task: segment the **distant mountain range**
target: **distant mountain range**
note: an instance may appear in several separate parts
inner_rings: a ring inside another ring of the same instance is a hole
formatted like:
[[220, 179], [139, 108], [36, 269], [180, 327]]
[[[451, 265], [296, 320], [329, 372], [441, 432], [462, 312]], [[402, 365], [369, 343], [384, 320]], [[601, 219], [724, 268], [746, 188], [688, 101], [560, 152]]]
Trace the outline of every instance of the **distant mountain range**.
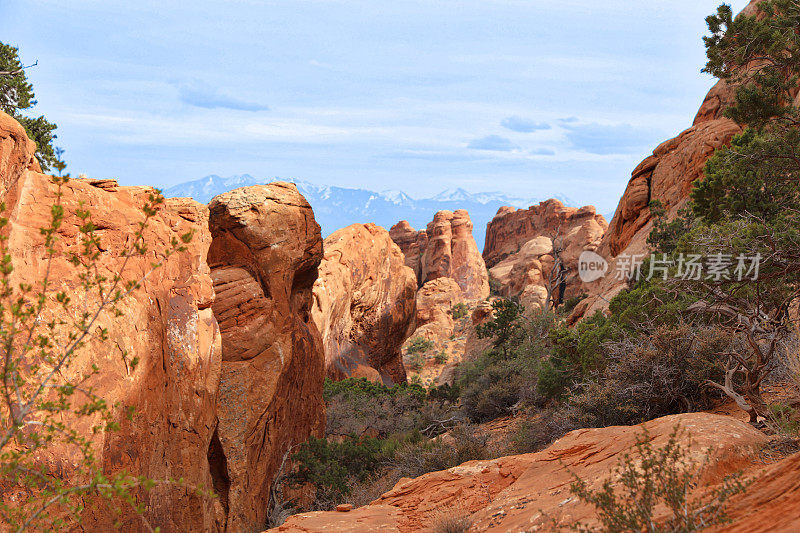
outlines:
[[[215, 174], [193, 181], [183, 183], [164, 190], [166, 197], [191, 197], [200, 202], [207, 203], [216, 195], [241, 187], [278, 181], [288, 181], [294, 183], [311, 205], [324, 236], [350, 224], [373, 222], [387, 229], [401, 220], [408, 220], [415, 229], [425, 228], [437, 211], [446, 210], [466, 209], [470, 214], [474, 227], [474, 235], [479, 248], [483, 248], [487, 223], [492, 219], [500, 207], [508, 205], [520, 208], [526, 208], [546, 199], [526, 199], [508, 196], [498, 192], [471, 193], [461, 188], [448, 189], [428, 199], [415, 199], [400, 190], [373, 191], [312, 184], [305, 181], [289, 179], [264, 179], [245, 174], [223, 178]], [[568, 198], [555, 196], [567, 205], [573, 205]]]

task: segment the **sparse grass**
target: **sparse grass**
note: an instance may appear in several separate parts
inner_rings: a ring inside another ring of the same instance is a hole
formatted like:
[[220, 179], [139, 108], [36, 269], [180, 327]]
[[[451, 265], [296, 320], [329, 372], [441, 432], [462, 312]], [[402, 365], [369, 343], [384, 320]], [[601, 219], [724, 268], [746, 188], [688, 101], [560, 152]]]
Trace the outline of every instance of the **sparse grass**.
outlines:
[[448, 354], [443, 350], [434, 355], [434, 359], [435, 363], [441, 365], [441, 364], [445, 364], [448, 362], [449, 358]]
[[431, 522], [431, 531], [434, 533], [464, 533], [468, 531], [473, 523], [472, 518], [466, 510], [459, 506], [437, 511], [433, 515]]

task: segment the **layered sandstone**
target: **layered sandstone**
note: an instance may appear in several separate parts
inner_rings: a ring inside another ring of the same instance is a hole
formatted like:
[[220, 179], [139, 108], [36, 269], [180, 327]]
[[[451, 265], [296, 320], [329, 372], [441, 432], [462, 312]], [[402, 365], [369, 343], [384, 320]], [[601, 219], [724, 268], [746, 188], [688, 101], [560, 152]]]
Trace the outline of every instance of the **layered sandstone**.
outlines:
[[[208, 457], [213, 444], [222, 355], [219, 330], [211, 309], [214, 294], [205, 256], [211, 242], [206, 207], [187, 199], [168, 200], [148, 224], [143, 238], [149, 249], [146, 255], [131, 258], [121, 273], [122, 253], [131, 249], [132, 235], [145, 218], [141, 210], [154, 190], [148, 187], [120, 187], [112, 180], [70, 180], [61, 190], [65, 219], [58, 233], [58, 254], [49, 268], [52, 293], [63, 291], [69, 295], [74, 313], [97, 308], [97, 299], [80, 288], [79, 270], [67, 260], [66, 254], [81, 251], [78, 227], [84, 223], [75, 214], [80, 205], [90, 211], [100, 239], [99, 274], [109, 279], [120, 272], [124, 279], [143, 280], [142, 287], [119, 304], [120, 315], [101, 313], [97, 325], [108, 329], [108, 342], [91, 337], [62, 375], [73, 380], [97, 367], [97, 373], [82, 385], [91, 388], [110, 405], [118, 404], [119, 431], [93, 437], [97, 461], [108, 475], [123, 470], [154, 479], [183, 478], [189, 486], [213, 486], [213, 476]], [[56, 200], [57, 186], [39, 171], [33, 155], [35, 147], [17, 122], [0, 112], [0, 192], [7, 207], [8, 226], [4, 229], [14, 269], [12, 284], [27, 283], [37, 286], [48, 268], [41, 229], [50, 225], [50, 207]], [[199, 495], [182, 485], [160, 484], [139, 496], [146, 509], [145, 518], [165, 531], [197, 530], [222, 531], [225, 526], [225, 511], [219, 502]], [[110, 531], [116, 517], [107, 507], [90, 499], [82, 518], [85, 530]], [[58, 449], [47, 455], [47, 464], [66, 478], [75, 475], [68, 449]], [[162, 252], [170, 248], [172, 240], [191, 230], [195, 234], [187, 249], [164, 260]], [[127, 512], [120, 518], [125, 531], [144, 530], [141, 519]], [[54, 304], [47, 307], [46, 319], [68, 320], [73, 314]], [[76, 428], [82, 437], [92, 437], [88, 420], [73, 421], [65, 414], [65, 422]], [[131, 420], [123, 415], [130, 406], [136, 409]], [[151, 272], [153, 262], [164, 263]]]
[[[92, 337], [63, 373], [68, 380], [87, 374], [96, 366], [96, 373], [84, 384], [114, 407], [120, 431], [94, 436], [94, 452], [106, 475], [124, 470], [156, 480], [183, 479], [182, 483], [157, 483], [152, 490], [138, 493], [148, 522], [164, 531], [252, 531], [265, 524], [271, 481], [286, 449], [313, 434], [322, 435], [324, 420], [322, 393], [324, 366], [321, 338], [310, 320], [312, 289], [322, 255], [322, 239], [310, 208], [292, 185], [282, 184], [238, 190], [216, 198], [210, 209], [189, 199], [170, 199], [150, 218], [143, 236], [146, 254], [129, 258], [122, 272], [123, 253], [132, 250], [132, 237], [145, 217], [141, 209], [156, 192], [150, 187], [121, 187], [113, 180], [74, 179], [61, 186], [65, 218], [58, 232], [58, 254], [50, 266], [51, 292], [64, 291], [76, 312], [97, 306], [97, 297], [80, 289], [80, 270], [67, 260], [68, 254], [81, 252], [79, 208], [89, 209], [99, 239], [98, 274], [108, 279], [141, 280], [141, 287], [118, 305], [119, 314], [102, 313], [96, 326], [108, 329], [108, 341]], [[48, 267], [40, 228], [48, 226], [59, 187], [41, 173], [33, 155], [36, 148], [16, 122], [0, 112], [0, 193], [7, 207], [8, 225], [3, 229], [14, 267], [13, 282], [36, 285]], [[112, 530], [117, 515], [107, 506], [90, 497], [82, 517], [83, 528], [94, 531]], [[48, 466], [70, 481], [76, 475], [69, 451], [59, 448], [41, 456]], [[146, 530], [138, 515], [125, 511], [120, 519], [124, 531]], [[44, 319], [69, 322], [69, 313], [57, 305], [49, 306]], [[194, 235], [183, 251], [164, 256], [187, 232]], [[82, 437], [91, 435], [90, 421], [70, 421]], [[220, 498], [204, 496], [197, 487], [212, 488]], [[134, 408], [131, 420], [124, 415]]]
[[323, 434], [325, 417], [322, 389], [324, 374], [324, 356], [320, 335], [311, 319], [312, 291], [322, 257], [322, 237], [310, 206], [293, 184], [277, 182], [269, 185], [246, 187], [215, 197], [210, 204], [209, 224], [213, 238], [207, 257], [217, 297], [212, 307], [222, 333], [222, 375], [216, 407], [218, 420], [215, 466], [219, 473], [215, 480], [215, 489], [228, 512], [227, 531], [251, 531], [266, 522], [271, 483], [286, 451], [292, 446], [306, 440], [310, 434], [319, 436]]
[[342, 379], [346, 377], [366, 377], [389, 384], [406, 382], [406, 375], [400, 350], [414, 325], [416, 278], [412, 269], [406, 266], [404, 256], [384, 228], [371, 224], [355, 224], [337, 231], [325, 239], [325, 257], [320, 267], [319, 278], [313, 288], [314, 300], [312, 317], [323, 338], [327, 375], [333, 379]]
[[486, 298], [489, 294], [488, 277], [485, 264], [473, 236], [473, 226], [467, 210], [456, 210], [455, 212], [447, 211], [437, 212], [425, 231], [415, 232], [405, 220], [392, 227], [390, 234], [401, 250], [406, 258], [406, 264], [415, 271], [419, 287], [432, 280], [445, 277], [454, 279], [461, 289], [465, 299], [476, 301]]
[[545, 307], [548, 297], [554, 295], [557, 302], [575, 296], [580, 292], [581, 284], [578, 274], [578, 260], [583, 251], [596, 251], [608, 226], [602, 215], [597, 214], [594, 207], [571, 208], [565, 206], [558, 200], [552, 199], [524, 210], [504, 206], [487, 226], [486, 246], [483, 255], [489, 267], [490, 275], [499, 283], [501, 295], [507, 297], [517, 296], [527, 309], [539, 309]]
[[[578, 521], [588, 526], [599, 526], [595, 509], [571, 495], [569, 487], [575, 475], [586, 481], [591, 489], [597, 490], [615, 475], [614, 470], [625, 453], [632, 453], [642, 428], [637, 426], [579, 430], [571, 432], [541, 452], [486, 461], [472, 461], [444, 471], [430, 473], [415, 479], [403, 480], [373, 503], [345, 514], [328, 512], [306, 513], [290, 517], [285, 524], [273, 531], [288, 532], [324, 531], [332, 524], [336, 524], [337, 530], [367, 532], [377, 531], [400, 532], [421, 531], [445, 511], [470, 515], [473, 523], [470, 532], [553, 531], [556, 526], [568, 527]], [[751, 465], [767, 438], [744, 422], [720, 415], [696, 413], [664, 417], [644, 424], [655, 448], [663, 447], [678, 424], [684, 431], [680, 441], [690, 465], [706, 467], [698, 478], [704, 492], [716, 488], [724, 476]], [[783, 472], [777, 466], [759, 473], [754, 487], [762, 487], [757, 496], [748, 494], [735, 506], [734, 515], [738, 516], [738, 508], [743, 511], [735, 530], [747, 531], [745, 525], [758, 524], [758, 531], [791, 531], [800, 521], [792, 510], [800, 492], [796, 482], [797, 462], [785, 464], [792, 474]], [[665, 509], [658, 508], [656, 519], [665, 516]]]

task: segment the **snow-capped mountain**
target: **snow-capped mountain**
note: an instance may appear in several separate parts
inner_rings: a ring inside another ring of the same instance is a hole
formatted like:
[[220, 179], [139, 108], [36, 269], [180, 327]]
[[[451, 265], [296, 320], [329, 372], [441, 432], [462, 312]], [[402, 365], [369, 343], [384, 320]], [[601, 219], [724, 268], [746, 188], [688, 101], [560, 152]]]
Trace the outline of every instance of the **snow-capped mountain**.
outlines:
[[[471, 193], [461, 188], [446, 190], [429, 199], [415, 199], [400, 190], [388, 190], [381, 192], [313, 184], [307, 181], [279, 178], [271, 179], [257, 178], [247, 174], [224, 177], [213, 175], [165, 189], [164, 194], [168, 197], [191, 197], [200, 202], [207, 203], [215, 196], [239, 187], [268, 183], [276, 180], [293, 182], [313, 207], [317, 222], [321, 225], [324, 236], [350, 224], [372, 222], [388, 229], [400, 220], [407, 220], [417, 229], [423, 229], [437, 211], [463, 209], [469, 211], [474, 227], [474, 235], [480, 249], [484, 246], [486, 224], [493, 218], [499, 208], [506, 205], [522, 208], [538, 203], [541, 199], [525, 199], [510, 197], [498, 192]], [[567, 198], [557, 197], [567, 205], [572, 205]]]

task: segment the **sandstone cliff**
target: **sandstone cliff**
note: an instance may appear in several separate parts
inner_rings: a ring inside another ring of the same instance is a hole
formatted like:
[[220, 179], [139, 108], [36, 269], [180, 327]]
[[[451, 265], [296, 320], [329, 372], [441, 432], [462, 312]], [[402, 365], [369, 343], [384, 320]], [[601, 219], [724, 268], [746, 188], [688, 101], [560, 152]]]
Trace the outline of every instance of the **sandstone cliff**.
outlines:
[[313, 288], [314, 300], [312, 317], [323, 337], [327, 375], [333, 379], [342, 379], [348, 377], [366, 377], [389, 384], [407, 381], [400, 348], [413, 327], [415, 306], [416, 279], [412, 269], [406, 266], [403, 255], [386, 230], [373, 224], [355, 224], [339, 230], [325, 239], [325, 257], [320, 267], [319, 277]]
[[[187, 486], [165, 483], [140, 494], [149, 522], [163, 531], [250, 531], [264, 526], [271, 481], [287, 447], [324, 431], [324, 404], [322, 398], [324, 364], [321, 339], [310, 319], [313, 286], [322, 254], [322, 238], [310, 207], [291, 184], [275, 184], [231, 192], [212, 201], [210, 216], [208, 207], [187, 199], [170, 199], [151, 220], [144, 235], [148, 255], [130, 260], [124, 278], [142, 279], [173, 240], [192, 230], [195, 234], [186, 251], [174, 254], [144, 279], [142, 287], [120, 305], [121, 316], [102, 315], [99, 325], [108, 328], [108, 342], [93, 339], [77, 355], [66, 377], [80, 376], [96, 364], [99, 372], [86, 383], [110, 404], [117, 404], [120, 430], [95, 438], [95, 452], [106, 474], [125, 470], [157, 480], [182, 477]], [[0, 191], [10, 223], [4, 230], [14, 266], [14, 283], [36, 283], [47, 269], [41, 227], [47, 226], [57, 187], [40, 170], [33, 156], [35, 147], [18, 123], [0, 112]], [[109, 278], [117, 274], [130, 238], [144, 217], [140, 209], [154, 190], [148, 187], [122, 187], [112, 180], [73, 179], [62, 188], [65, 219], [59, 231], [59, 247], [66, 253], [80, 250], [78, 205], [90, 210], [101, 242], [98, 273]], [[79, 287], [78, 270], [62, 256], [51, 267], [53, 291], [65, 291], [79, 308], [87, 297]], [[82, 523], [86, 531], [111, 531], [115, 515], [107, 506], [88, 500]], [[73, 475], [70, 456], [57, 450], [46, 463], [67, 478]], [[130, 512], [121, 518], [124, 531], [144, 530], [140, 519]], [[214, 488], [220, 499], [205, 498], [186, 486]], [[77, 430], [87, 437], [92, 429], [83, 422]], [[52, 319], [68, 318], [55, 305]], [[131, 421], [123, 416], [129, 406], [136, 409]], [[139, 359], [135, 369], [122, 357]]]
[[[524, 210], [504, 206], [487, 226], [486, 247], [483, 254], [491, 276], [499, 282], [501, 295], [508, 297], [515, 296], [529, 309], [545, 307], [549, 291], [564, 291], [564, 298], [574, 297], [580, 292], [581, 284], [578, 274], [578, 259], [583, 251], [596, 251], [608, 226], [602, 215], [597, 214], [594, 207], [571, 208], [565, 206], [558, 200], [552, 199]], [[556, 265], [556, 256], [560, 261], [560, 267]], [[563, 284], [556, 281], [563, 279]]]
[[[125, 278], [142, 278], [158, 258], [156, 251], [168, 248], [172, 239], [192, 229], [196, 233], [186, 252], [175, 254], [148, 276], [141, 289], [119, 306], [123, 314], [117, 319], [108, 314], [101, 317], [100, 325], [108, 328], [108, 343], [93, 339], [79, 353], [66, 374], [72, 378], [84, 374], [94, 363], [100, 372], [86, 383], [110, 404], [119, 402], [121, 430], [94, 440], [98, 461], [109, 474], [123, 469], [155, 479], [182, 477], [191, 485], [213, 486], [208, 456], [216, 423], [216, 405], [221, 365], [220, 333], [211, 310], [214, 294], [205, 256], [211, 242], [206, 207], [186, 199], [169, 200], [148, 226], [145, 238], [151, 252], [131, 260]], [[10, 225], [5, 229], [14, 268], [14, 283], [38, 283], [47, 268], [41, 227], [47, 226], [56, 191], [48, 176], [39, 173], [33, 154], [35, 148], [17, 122], [0, 112], [0, 187]], [[144, 217], [140, 209], [153, 190], [146, 187], [120, 187], [112, 180], [72, 180], [62, 189], [66, 218], [59, 232], [59, 245], [64, 252], [79, 252], [78, 226], [83, 223], [74, 215], [81, 201], [92, 213], [103, 251], [98, 261], [101, 275], [111, 277], [117, 272], [130, 237]], [[147, 518], [165, 531], [194, 530], [221, 531], [224, 527], [224, 508], [179, 486], [160, 485], [143, 495]], [[79, 271], [62, 256], [51, 265], [52, 290], [65, 290], [79, 308], [88, 297], [80, 288]], [[84, 528], [95, 531], [111, 531], [114, 517], [105, 506], [93, 506], [91, 500], [84, 515]], [[66, 455], [49, 458], [49, 465], [68, 476], [73, 474], [70, 458]], [[130, 532], [142, 528], [139, 517], [123, 515], [123, 527]], [[52, 319], [68, 319], [68, 315], [56, 306], [51, 306]], [[124, 362], [123, 353], [140, 359], [134, 370]], [[128, 405], [137, 408], [131, 421], [121, 415]], [[82, 424], [77, 430], [89, 437], [91, 429]]]
[[[704, 165], [717, 149], [730, 143], [732, 137], [742, 130], [737, 124], [723, 116], [723, 112], [735, 99], [735, 90], [723, 81], [719, 81], [707, 94], [691, 126], [676, 137], [659, 145], [654, 152], [634, 169], [630, 180], [597, 253], [609, 260], [609, 275], [600, 280], [584, 285], [583, 290], [591, 296], [577, 307], [572, 320], [608, 309], [608, 302], [626, 286], [626, 282], [614, 273], [617, 268], [617, 257], [648, 254], [646, 239], [652, 228], [651, 214], [648, 205], [651, 200], [659, 200], [666, 209], [668, 218], [674, 218], [678, 210], [687, 203], [693, 182], [703, 178]], [[751, 15], [757, 11], [758, 0], [753, 0], [741, 13]]]
[[415, 232], [406, 221], [402, 221], [391, 228], [390, 234], [405, 256], [406, 264], [415, 271], [419, 287], [432, 280], [443, 277], [453, 278], [461, 289], [465, 298], [469, 300], [481, 300], [489, 295], [488, 277], [483, 259], [480, 254], [472, 233], [474, 227], [466, 210], [456, 210], [455, 212], [439, 211], [425, 231]]
[[252, 530], [266, 521], [271, 482], [288, 448], [307, 439], [310, 434], [322, 436], [325, 418], [322, 394], [324, 359], [319, 333], [311, 320], [312, 290], [322, 256], [321, 233], [310, 206], [292, 184], [278, 183], [242, 188], [216, 197], [211, 201], [209, 223], [213, 239], [208, 255], [216, 296], [213, 309], [222, 333], [222, 376], [217, 404], [219, 452], [215, 459], [221, 474], [215, 480], [215, 487], [228, 511], [227, 531]]

